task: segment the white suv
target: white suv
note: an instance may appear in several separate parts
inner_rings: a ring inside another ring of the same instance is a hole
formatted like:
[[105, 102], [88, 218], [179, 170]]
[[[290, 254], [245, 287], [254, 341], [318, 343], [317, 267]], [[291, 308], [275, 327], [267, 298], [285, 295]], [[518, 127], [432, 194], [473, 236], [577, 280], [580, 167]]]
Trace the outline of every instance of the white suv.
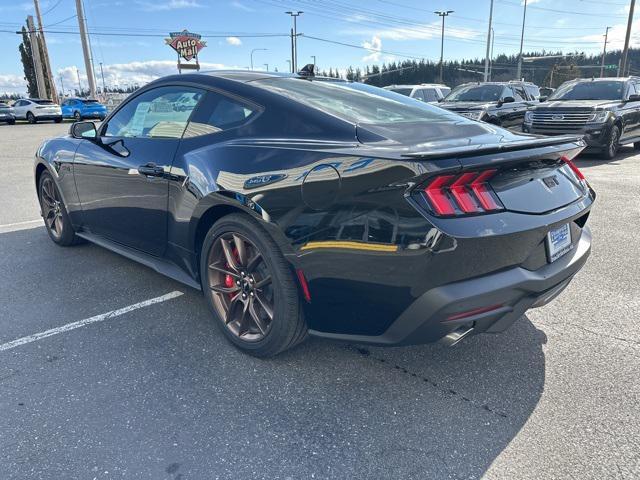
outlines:
[[439, 84], [421, 84], [419, 85], [392, 85], [384, 87], [385, 89], [411, 97], [429, 103], [437, 103], [449, 93], [451, 89], [445, 85]]
[[13, 106], [15, 118], [27, 120], [28, 122], [33, 124], [41, 120], [53, 120], [57, 123], [62, 122], [62, 114], [61, 107], [50, 100], [44, 99], [20, 99], [15, 102]]

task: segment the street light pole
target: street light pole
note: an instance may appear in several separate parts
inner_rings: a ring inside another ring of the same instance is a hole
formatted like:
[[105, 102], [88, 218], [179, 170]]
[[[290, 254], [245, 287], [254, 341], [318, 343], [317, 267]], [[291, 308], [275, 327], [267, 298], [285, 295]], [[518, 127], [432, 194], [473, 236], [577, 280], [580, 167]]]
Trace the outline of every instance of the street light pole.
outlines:
[[103, 70], [103, 63], [101, 62], [98, 64], [100, 65], [100, 69], [102, 81], [102, 94], [104, 98], [105, 92], [105, 82]]
[[527, 0], [524, 0], [524, 11], [523, 16], [521, 36], [520, 45], [520, 51], [518, 59], [518, 63], [517, 70], [516, 79], [519, 80], [521, 79], [522, 67], [523, 45], [524, 34], [525, 28], [526, 13], [527, 7]]
[[484, 79], [485, 82], [488, 81], [489, 73], [489, 61], [491, 41], [492, 22], [493, 4], [493, 0], [490, 1], [489, 24], [487, 36], [487, 43], [485, 60]]
[[618, 71], [618, 76], [622, 74], [623, 76], [626, 68], [629, 46], [630, 37], [633, 19], [635, 3], [635, 0], [631, 0], [629, 12], [627, 29], [626, 34], [625, 41], [621, 63], [621, 65]]
[[297, 70], [297, 17], [305, 12], [299, 11], [288, 11], [284, 13], [291, 15], [293, 20], [292, 41], [292, 71], [294, 74]]
[[266, 64], [263, 64], [266, 68], [267, 73], [269, 70], [269, 65], [268, 63], [264, 63]]
[[292, 64], [290, 59], [286, 59], [286, 61], [289, 65], [289, 71], [293, 72], [292, 71]]
[[255, 48], [251, 50], [250, 55], [250, 67], [252, 71], [254, 68], [253, 59], [253, 55], [255, 51], [266, 51], [269, 49], [265, 48]]
[[447, 11], [435, 11], [434, 13], [442, 18], [442, 24], [441, 45], [440, 68], [440, 83], [443, 83], [443, 53], [444, 39], [445, 17], [454, 12], [454, 11], [449, 10]]
[[495, 33], [493, 28], [491, 28], [491, 49], [489, 65], [489, 81], [491, 80], [492, 76], [492, 65], [493, 61], [495, 37]]
[[608, 31], [609, 31], [611, 27], [607, 26], [606, 29], [604, 43], [601, 66], [600, 74], [600, 78], [604, 78], [604, 69], [606, 52], [608, 37]]
[[313, 58], [314, 74], [316, 70], [316, 55], [311, 55], [311, 58]]

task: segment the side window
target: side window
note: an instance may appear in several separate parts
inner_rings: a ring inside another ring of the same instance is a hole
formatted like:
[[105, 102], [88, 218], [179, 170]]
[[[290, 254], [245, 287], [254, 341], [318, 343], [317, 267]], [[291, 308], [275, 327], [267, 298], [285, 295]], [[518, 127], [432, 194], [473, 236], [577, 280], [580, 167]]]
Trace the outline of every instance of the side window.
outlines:
[[427, 102], [437, 102], [438, 98], [437, 94], [435, 89], [431, 88], [429, 89], [423, 89], [422, 91], [424, 96], [424, 100]]
[[632, 82], [629, 82], [628, 87], [627, 95], [626, 98], [628, 98], [632, 95], [634, 95], [638, 93], [638, 90], [636, 84]]
[[513, 89], [515, 101], [517, 102], [521, 102], [526, 101], [527, 97], [527, 95], [523, 86], [521, 85], [514, 85], [512, 89]]
[[425, 98], [423, 94], [424, 90], [420, 89], [417, 89], [413, 95], [413, 98], [423, 101], [425, 101]]
[[534, 85], [525, 85], [525, 89], [529, 96], [531, 100], [537, 100], [540, 96], [540, 92], [538, 87]]
[[25, 102], [22, 100], [17, 101], [14, 105], [15, 106], [19, 107], [23, 106]]
[[207, 92], [205, 97], [196, 110], [190, 120], [184, 135], [186, 137], [193, 137], [215, 133], [237, 127], [248, 121], [250, 117], [257, 113], [257, 108], [243, 103], [239, 101], [214, 92]]
[[197, 104], [204, 95], [204, 91], [195, 88], [179, 86], [167, 86], [152, 89], [132, 99], [112, 117], [107, 126], [104, 135], [110, 137], [165, 138], [181, 138], [186, 128], [190, 117]]

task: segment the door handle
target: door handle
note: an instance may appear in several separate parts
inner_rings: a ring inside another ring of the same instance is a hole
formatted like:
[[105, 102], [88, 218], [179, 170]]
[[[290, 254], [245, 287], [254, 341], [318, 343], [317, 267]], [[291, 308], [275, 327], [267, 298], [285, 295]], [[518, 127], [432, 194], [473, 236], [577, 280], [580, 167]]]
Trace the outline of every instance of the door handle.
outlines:
[[156, 164], [151, 162], [144, 165], [139, 166], [137, 169], [139, 174], [147, 176], [162, 176], [164, 173], [164, 168], [156, 165]]

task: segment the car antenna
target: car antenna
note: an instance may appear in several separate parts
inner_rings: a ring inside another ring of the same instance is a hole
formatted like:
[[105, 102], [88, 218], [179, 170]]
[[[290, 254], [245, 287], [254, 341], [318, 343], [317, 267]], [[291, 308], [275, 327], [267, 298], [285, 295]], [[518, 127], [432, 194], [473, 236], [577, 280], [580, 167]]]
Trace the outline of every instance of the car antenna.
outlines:
[[315, 77], [315, 65], [310, 63], [311, 64], [306, 64], [302, 69], [298, 71], [298, 75], [304, 77]]

